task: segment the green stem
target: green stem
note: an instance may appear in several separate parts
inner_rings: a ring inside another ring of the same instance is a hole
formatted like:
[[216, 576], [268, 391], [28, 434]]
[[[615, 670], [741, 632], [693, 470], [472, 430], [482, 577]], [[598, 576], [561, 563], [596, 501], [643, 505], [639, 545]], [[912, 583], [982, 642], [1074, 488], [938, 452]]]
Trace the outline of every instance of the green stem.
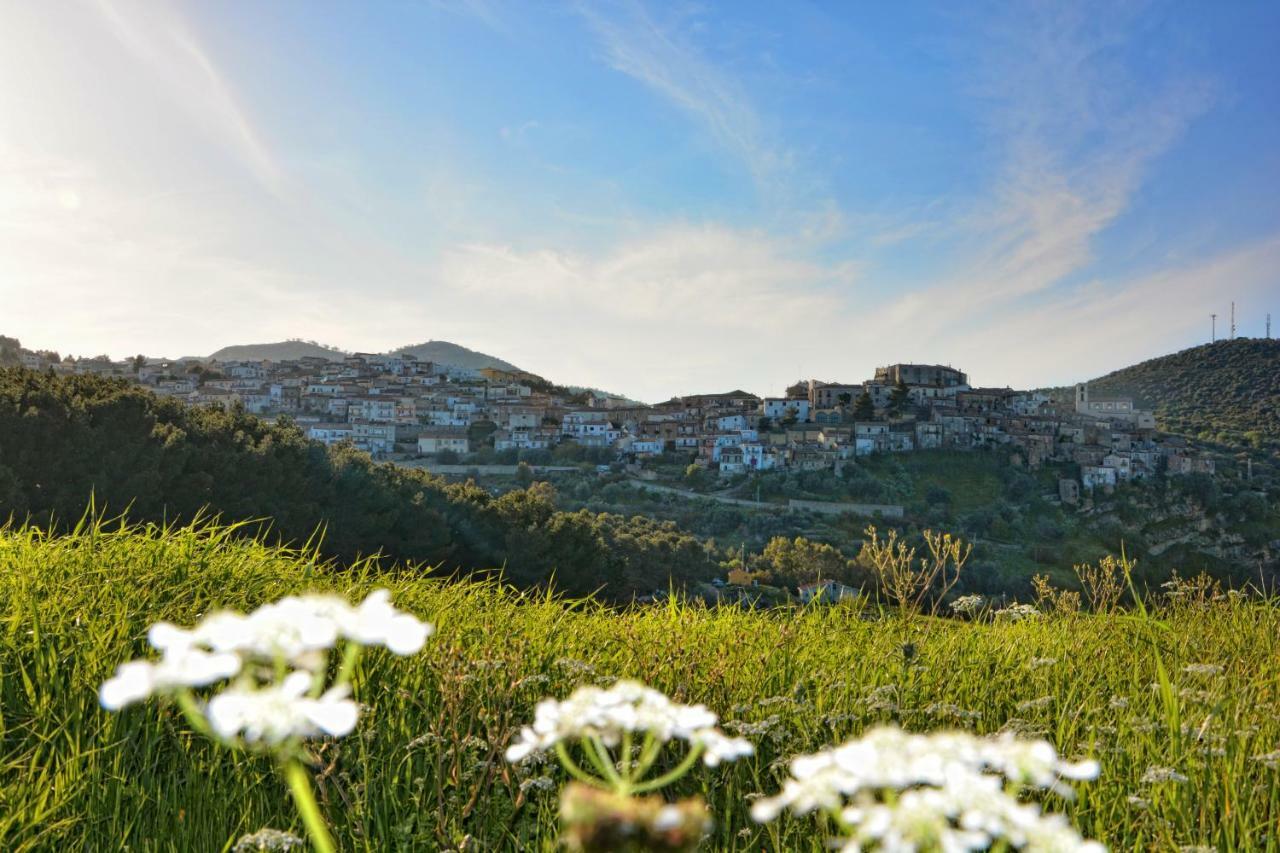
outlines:
[[646, 737], [636, 764], [632, 772], [631, 779], [636, 780], [643, 778], [659, 755], [664, 744], [656, 738], [651, 732], [647, 732]]
[[174, 698], [188, 723], [198, 733], [215, 740], [219, 740], [209, 725], [205, 716], [190, 689], [184, 688], [174, 692]]
[[335, 853], [336, 847], [312, 793], [309, 775], [302, 763], [295, 759], [290, 759], [285, 764], [284, 771], [296, 806], [315, 849], [319, 853]]
[[583, 739], [584, 746], [593, 764], [606, 779], [621, 793], [627, 793], [628, 786], [626, 782], [618, 772], [608, 749], [598, 737], [591, 736]]
[[355, 668], [360, 658], [363, 646], [357, 642], [348, 641], [345, 646], [343, 659], [338, 674], [332, 686], [341, 687], [347, 685], [354, 674]]
[[607, 789], [606, 785], [599, 779], [590, 775], [583, 770], [573, 760], [563, 742], [556, 742], [555, 749], [558, 757], [565, 770], [575, 779], [596, 788]]
[[633, 764], [631, 756], [632, 746], [632, 732], [629, 730], [624, 730], [620, 747], [620, 774], [625, 781], [630, 782], [635, 778], [633, 770]]
[[683, 777], [689, 770], [704, 751], [704, 747], [700, 744], [695, 744], [680, 764], [664, 775], [632, 787], [629, 793], [634, 794], [640, 794], [659, 789]]

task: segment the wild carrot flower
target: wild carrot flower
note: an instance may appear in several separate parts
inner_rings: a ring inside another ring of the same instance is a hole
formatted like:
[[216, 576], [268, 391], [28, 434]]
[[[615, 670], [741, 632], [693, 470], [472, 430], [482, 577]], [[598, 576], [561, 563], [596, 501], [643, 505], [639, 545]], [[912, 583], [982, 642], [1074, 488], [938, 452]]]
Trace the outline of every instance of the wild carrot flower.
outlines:
[[[160, 660], [136, 660], [124, 664], [100, 687], [99, 698], [104, 708], [115, 711], [156, 694], [175, 699], [194, 729], [227, 743], [269, 751], [279, 760], [315, 847], [323, 853], [335, 849], [312, 795], [304, 764], [303, 740], [319, 736], [344, 736], [354, 730], [360, 709], [350, 697], [350, 680], [364, 646], [384, 646], [400, 656], [421, 650], [433, 627], [391, 606], [388, 591], [378, 590], [356, 606], [330, 595], [290, 596], [246, 614], [214, 612], [190, 630], [161, 621], [148, 631], [149, 644], [160, 653]], [[343, 657], [335, 680], [325, 688], [331, 654], [341, 644]], [[208, 699], [199, 699], [193, 689], [208, 687], [230, 678], [235, 681]]]
[[[544, 699], [536, 708], [533, 725], [524, 727], [506, 753], [507, 760], [516, 764], [553, 749], [564, 769], [576, 780], [562, 791], [560, 814], [564, 832], [562, 842], [572, 850], [615, 849], [624, 839], [643, 840], [646, 849], [687, 850], [696, 845], [711, 823], [704, 803], [699, 797], [667, 804], [660, 795], [645, 796], [682, 778], [700, 757], [708, 767], [753, 754], [753, 747], [746, 739], [730, 737], [716, 727], [718, 716], [702, 705], [676, 704], [661, 692], [632, 681], [619, 681], [610, 687], [581, 686], [565, 700]], [[689, 749], [673, 769], [652, 778], [648, 775], [668, 743], [682, 740]], [[570, 752], [570, 745], [576, 743], [590, 773]]]
[[1190, 664], [1186, 665], [1182, 668], [1182, 672], [1194, 675], [1199, 675], [1212, 676], [1221, 674], [1225, 668], [1221, 665], [1200, 663], [1202, 664]]
[[1034, 605], [1016, 603], [997, 611], [993, 614], [997, 620], [1016, 622], [1039, 618], [1042, 614]]
[[953, 612], [959, 614], [971, 614], [980, 611], [985, 604], [985, 600], [983, 596], [976, 594], [959, 596], [956, 600], [951, 603], [950, 607]]
[[756, 822], [769, 822], [788, 809], [799, 816], [822, 810], [841, 826], [847, 850], [861, 850], [872, 844], [886, 850], [915, 850], [932, 846], [946, 850], [980, 849], [1001, 838], [1012, 845], [1071, 850], [1096, 850], [1101, 848], [1080, 838], [1061, 816], [1042, 814], [1035, 805], [1018, 802], [1018, 792], [1024, 788], [1051, 790], [1065, 796], [1072, 794], [1064, 780], [1093, 779], [1099, 770], [1095, 762], [1070, 763], [1062, 760], [1047, 741], [1026, 741], [1007, 736], [985, 739], [961, 732], [912, 735], [893, 727], [879, 727], [839, 747], [791, 759], [789, 777], [778, 795], [756, 801], [750, 810]]
[[118, 710], [128, 705], [145, 699], [158, 692], [166, 692], [175, 688], [203, 687], [236, 675], [241, 669], [241, 660], [235, 653], [209, 652], [189, 646], [181, 646], [173, 649], [159, 662], [136, 660], [120, 665], [115, 676], [107, 680], [100, 688], [100, 702], [107, 710]]
[[1145, 772], [1140, 781], [1143, 784], [1156, 784], [1168, 782], [1183, 783], [1188, 781], [1188, 777], [1172, 768], [1164, 766], [1150, 766]]
[[358, 712], [356, 704], [347, 697], [350, 689], [345, 686], [333, 688], [315, 699], [307, 695], [313, 684], [313, 676], [304, 672], [292, 672], [281, 684], [257, 689], [230, 688], [213, 697], [207, 704], [207, 717], [214, 731], [222, 738], [229, 740], [241, 735], [245, 741], [277, 744], [291, 738], [307, 738], [322, 734], [339, 737], [350, 733], [355, 728]]
[[702, 705], [679, 705], [660, 692], [631, 681], [620, 681], [608, 689], [591, 686], [581, 687], [565, 701], [546, 699], [536, 707], [534, 723], [522, 729], [518, 740], [506, 752], [507, 761], [517, 762], [534, 752], [552, 749], [567, 741], [578, 740], [597, 741], [605, 747], [616, 748], [627, 734], [642, 733], [659, 746], [673, 740], [685, 740], [709, 767], [752, 754], [754, 748], [746, 740], [728, 737], [716, 728], [717, 716]]

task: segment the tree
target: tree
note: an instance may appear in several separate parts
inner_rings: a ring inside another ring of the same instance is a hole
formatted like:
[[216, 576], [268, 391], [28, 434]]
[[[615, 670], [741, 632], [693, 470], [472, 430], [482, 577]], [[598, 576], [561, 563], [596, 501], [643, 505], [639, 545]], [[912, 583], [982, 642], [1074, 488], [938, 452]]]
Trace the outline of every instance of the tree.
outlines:
[[692, 489], [696, 491], [702, 491], [709, 487], [712, 481], [712, 476], [706, 467], [691, 462], [685, 469], [684, 478], [685, 483]]
[[141, 370], [146, 366], [147, 360], [146, 356], [139, 354], [133, 357], [131, 361], [131, 365], [134, 371], [137, 372]]
[[808, 398], [808, 382], [804, 380], [800, 380], [786, 388], [785, 392], [785, 396], [791, 398]]
[[859, 397], [855, 405], [853, 414], [855, 420], [862, 421], [866, 421], [873, 420], [875, 416], [875, 409], [869, 392], [864, 391]]
[[328, 448], [307, 439], [294, 422], [270, 424], [240, 410], [192, 407], [127, 382], [92, 376], [58, 376], [21, 369], [0, 370], [0, 518], [20, 517], [57, 532], [79, 520], [91, 495], [107, 519], [127, 509], [130, 522], [179, 523], [216, 514], [224, 523], [242, 522], [235, 535], [268, 537], [273, 542], [301, 545], [322, 529], [321, 554], [342, 562], [380, 551], [390, 561], [441, 567], [443, 573], [465, 575], [508, 567], [510, 580], [523, 585], [544, 585], [554, 574], [556, 587], [575, 595], [596, 592], [618, 602], [659, 589], [709, 580], [715, 568], [700, 543], [673, 523], [593, 513], [556, 511], [552, 487], [538, 483], [497, 498], [473, 482], [450, 484], [423, 471], [376, 463], [350, 445]]
[[19, 339], [4, 336], [0, 336], [0, 367], [11, 366], [17, 366], [21, 364], [20, 354], [21, 346]]
[[890, 399], [889, 408], [892, 413], [896, 415], [900, 414], [907, 408], [910, 403], [909, 387], [900, 379], [892, 392]]
[[762, 553], [756, 559], [754, 569], [763, 573], [775, 584], [790, 586], [798, 586], [810, 582], [831, 580], [839, 582], [857, 581], [855, 572], [849, 559], [833, 546], [799, 537], [792, 539], [782, 536], [774, 536], [766, 545]]
[[468, 438], [470, 447], [478, 447], [482, 445], [492, 445], [492, 435], [497, 431], [497, 424], [489, 420], [478, 420], [469, 425], [468, 430]]

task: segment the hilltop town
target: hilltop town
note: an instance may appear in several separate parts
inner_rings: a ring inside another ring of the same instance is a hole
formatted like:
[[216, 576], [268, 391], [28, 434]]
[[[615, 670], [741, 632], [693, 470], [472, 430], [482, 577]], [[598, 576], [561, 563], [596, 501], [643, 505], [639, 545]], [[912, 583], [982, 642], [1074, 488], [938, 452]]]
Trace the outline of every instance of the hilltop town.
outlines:
[[269, 419], [288, 416], [311, 438], [328, 446], [347, 441], [378, 459], [414, 464], [420, 460], [457, 463], [484, 451], [513, 463], [565, 445], [594, 449], [593, 457], [642, 475], [649, 461], [681, 456], [720, 478], [776, 470], [837, 470], [861, 457], [936, 449], [1006, 448], [1013, 464], [1035, 469], [1047, 463], [1073, 463], [1058, 483], [1061, 502], [1076, 505], [1085, 494], [1156, 474], [1214, 473], [1214, 461], [1179, 437], [1158, 433], [1152, 413], [1138, 409], [1132, 399], [1092, 395], [1087, 385], [1076, 386], [1074, 399], [1055, 399], [1043, 392], [972, 386], [964, 371], [944, 365], [895, 364], [878, 368], [863, 382], [802, 381], [777, 398], [742, 392], [686, 395], [650, 406], [592, 392], [574, 392], [521, 370], [461, 367], [421, 360], [409, 353], [312, 356], [291, 360], [247, 360], [63, 359], [18, 348], [18, 360], [28, 368], [123, 378], [192, 405], [235, 406]]

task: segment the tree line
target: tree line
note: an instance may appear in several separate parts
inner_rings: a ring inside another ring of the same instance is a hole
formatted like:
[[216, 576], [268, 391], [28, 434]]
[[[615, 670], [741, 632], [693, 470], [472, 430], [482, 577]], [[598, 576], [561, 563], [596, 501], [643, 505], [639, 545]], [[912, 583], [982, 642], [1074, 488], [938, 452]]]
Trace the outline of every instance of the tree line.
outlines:
[[248, 528], [285, 543], [304, 543], [320, 531], [322, 552], [343, 561], [378, 552], [393, 560], [434, 565], [449, 573], [497, 572], [523, 588], [547, 585], [574, 595], [596, 592], [614, 601], [711, 579], [718, 567], [699, 541], [670, 522], [586, 511], [558, 511], [553, 489], [543, 482], [497, 497], [472, 483], [452, 484], [423, 472], [375, 462], [350, 446], [323, 447], [286, 418], [271, 424], [238, 408], [193, 407], [120, 380], [86, 376], [59, 376], [17, 368], [0, 369], [0, 519], [27, 520], [56, 527], [74, 524], [91, 500], [108, 513], [126, 513], [129, 520], [160, 523], [188, 520], [202, 512], [219, 514], [224, 521], [258, 521]]

